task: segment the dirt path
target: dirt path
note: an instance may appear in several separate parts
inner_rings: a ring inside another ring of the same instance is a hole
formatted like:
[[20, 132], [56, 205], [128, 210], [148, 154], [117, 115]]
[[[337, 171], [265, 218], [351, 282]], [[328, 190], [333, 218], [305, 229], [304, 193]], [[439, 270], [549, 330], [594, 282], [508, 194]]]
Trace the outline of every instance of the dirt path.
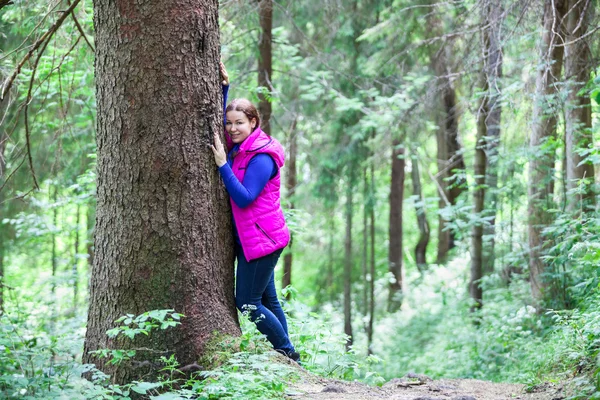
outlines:
[[495, 383], [475, 380], [457, 379], [438, 380], [434, 381], [424, 375], [408, 375], [404, 378], [392, 380], [381, 387], [371, 387], [360, 383], [329, 380], [315, 377], [304, 373], [301, 380], [292, 387], [288, 393], [288, 399], [331, 399], [348, 400], [377, 399], [410, 400], [495, 400], [506, 399], [537, 400], [561, 400], [567, 397], [562, 388], [548, 385], [540, 388], [531, 393], [525, 392], [525, 386], [517, 384]]

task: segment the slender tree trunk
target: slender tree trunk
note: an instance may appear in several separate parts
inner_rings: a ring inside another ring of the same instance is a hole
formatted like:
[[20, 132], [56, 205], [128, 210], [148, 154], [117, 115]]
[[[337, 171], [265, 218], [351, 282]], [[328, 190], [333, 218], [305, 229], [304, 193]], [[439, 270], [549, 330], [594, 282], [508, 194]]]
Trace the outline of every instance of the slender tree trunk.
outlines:
[[[591, 100], [589, 95], [578, 95], [581, 90], [591, 77], [592, 61], [589, 42], [584, 38], [591, 20], [596, 2], [589, 0], [570, 0], [567, 19], [567, 43], [565, 55], [565, 77], [568, 82], [568, 103], [566, 109], [566, 172], [567, 190], [571, 191], [581, 184], [581, 180], [586, 178], [594, 184], [594, 165], [589, 162], [583, 162], [583, 157], [579, 154], [580, 150], [589, 148], [593, 141], [591, 131], [592, 126], [591, 109]], [[583, 184], [583, 193], [577, 196], [568, 196], [572, 201], [567, 202], [571, 211], [594, 202], [594, 194], [589, 184]]]
[[57, 228], [57, 194], [58, 190], [56, 186], [52, 185], [50, 189], [53, 191], [51, 196], [52, 206], [52, 222], [51, 245], [51, 275], [52, 279], [51, 286], [51, 292], [53, 300], [55, 294], [57, 277], [56, 276], [58, 265], [57, 242], [56, 234]]
[[[3, 312], [4, 308], [4, 288], [5, 284], [4, 277], [5, 276], [4, 269], [5, 249], [7, 245], [7, 239], [4, 226], [0, 231], [0, 312]], [[5, 166], [6, 168], [5, 152], [7, 141], [7, 136], [2, 125], [0, 125], [0, 188], [5, 184]], [[6, 209], [4, 203], [4, 190], [0, 190], [0, 224], [4, 217], [4, 210]], [[9, 100], [5, 99], [4, 101], [0, 100], [0, 120], [3, 116], [5, 111], [2, 103], [6, 104]], [[2, 76], [0, 73], [0, 79]]]
[[[288, 146], [289, 156], [286, 165], [287, 176], [286, 177], [286, 186], [289, 203], [289, 209], [292, 210], [295, 208], [295, 191], [297, 184], [297, 169], [296, 165], [297, 147], [297, 136], [296, 127], [297, 119], [295, 118], [291, 126], [289, 134]], [[293, 241], [293, 232], [284, 257], [284, 270], [282, 280], [282, 287], [285, 288], [292, 284], [292, 265], [293, 255], [292, 251]], [[289, 299], [289, 295], [285, 297]]]
[[501, 32], [504, 19], [504, 10], [501, 2], [489, 1], [486, 5], [486, 28], [483, 32], [484, 40], [484, 71], [486, 75], [487, 93], [487, 105], [485, 117], [486, 137], [485, 143], [486, 167], [485, 185], [487, 189], [485, 195], [485, 203], [486, 217], [489, 217], [489, 222], [484, 225], [484, 235], [490, 239], [484, 244], [484, 250], [482, 256], [482, 270], [484, 274], [490, 274], [494, 272], [495, 254], [495, 226], [497, 213], [498, 163], [498, 150], [501, 134], [501, 119], [502, 111], [500, 98], [501, 94], [501, 85], [500, 80], [503, 75], [503, 57]]
[[74, 254], [72, 268], [73, 294], [73, 308], [76, 309], [77, 305], [79, 286], [78, 264], [79, 242], [79, 236], [80, 214], [80, 205], [78, 204], [76, 208], [76, 219], [74, 233], [75, 237], [74, 244]]
[[417, 217], [417, 223], [419, 230], [419, 238], [415, 250], [415, 256], [417, 267], [422, 274], [427, 268], [427, 263], [426, 252], [430, 237], [430, 231], [428, 222], [426, 217], [425, 206], [423, 202], [421, 179], [419, 169], [419, 162], [417, 156], [416, 150], [413, 146], [411, 149], [411, 177], [413, 190], [413, 194], [415, 197], [415, 209]]
[[[462, 153], [462, 146], [459, 139], [458, 126], [458, 112], [456, 94], [453, 84], [449, 77], [450, 71], [448, 62], [451, 50], [449, 45], [445, 45], [437, 54], [433, 61], [433, 65], [439, 84], [439, 89], [441, 96], [443, 115], [437, 135], [438, 151], [438, 176], [439, 182], [450, 205], [455, 205], [458, 198], [465, 190], [466, 182], [464, 176], [465, 165]], [[455, 235], [452, 231], [447, 229], [447, 222], [440, 215], [437, 263], [444, 263], [447, 259], [448, 251], [454, 247]], [[447, 205], [444, 199], [440, 199], [440, 209]]]
[[[363, 289], [362, 294], [363, 298], [362, 311], [363, 316], [368, 316], [369, 304], [369, 292], [368, 261], [368, 251], [369, 229], [368, 220], [370, 203], [369, 192], [369, 187], [367, 173], [367, 167], [365, 166], [363, 173], [363, 185], [364, 190], [363, 195], [364, 199], [363, 210], [363, 237], [362, 260]], [[365, 333], [369, 334], [368, 323], [365, 326]]]
[[374, 161], [371, 161], [370, 168], [370, 191], [371, 205], [369, 209], [370, 229], [370, 268], [368, 284], [369, 282], [369, 312], [368, 335], [368, 353], [369, 355], [373, 354], [372, 346], [374, 329], [375, 307], [375, 292], [374, 288], [375, 284], [375, 206], [375, 197], [374, 174]]
[[553, 184], [555, 157], [555, 149], [551, 146], [542, 146], [546, 141], [556, 136], [557, 120], [557, 107], [553, 102], [553, 98], [557, 91], [555, 83], [560, 79], [564, 49], [562, 43], [563, 22], [567, 0], [546, 0], [544, 5], [543, 24], [543, 31], [541, 43], [541, 58], [542, 66], [539, 70], [536, 82], [536, 98], [533, 111], [533, 123], [529, 145], [532, 153], [538, 154], [529, 161], [528, 206], [529, 219], [528, 223], [529, 253], [530, 283], [534, 300], [542, 301], [547, 284], [543, 276], [545, 269], [545, 265], [541, 257], [544, 242], [541, 230], [551, 222], [551, 215], [546, 211], [553, 206]]
[[351, 303], [352, 305], [351, 296], [352, 275], [353, 265], [352, 238], [353, 197], [355, 175], [355, 166], [351, 161], [348, 167], [348, 180], [346, 190], [346, 198], [345, 215], [346, 225], [344, 251], [345, 255], [344, 268], [344, 331], [348, 338], [346, 345], [347, 350], [353, 343], [353, 334], [351, 320], [352, 320]]
[[336, 231], [335, 219], [334, 210], [330, 210], [327, 214], [329, 216], [330, 238], [328, 245], [328, 258], [326, 279], [327, 285], [327, 290], [329, 294], [329, 299], [330, 303], [333, 302], [335, 296], [332, 289], [334, 281], [334, 239]]
[[404, 193], [405, 169], [405, 150], [401, 140], [395, 139], [392, 144], [391, 177], [390, 197], [389, 236], [389, 271], [392, 275], [393, 279], [390, 283], [389, 288], [388, 311], [393, 312], [399, 309], [402, 303], [402, 237], [403, 233], [402, 228], [402, 209]]
[[[497, 151], [500, 134], [501, 110], [499, 100], [499, 79], [502, 74], [502, 55], [499, 34], [502, 22], [502, 6], [497, 2], [490, 1], [485, 3], [482, 9], [482, 35], [483, 65], [481, 77], [481, 85], [483, 93], [477, 115], [477, 135], [474, 165], [475, 185], [474, 192], [474, 212], [478, 219], [472, 230], [470, 295], [474, 303], [472, 310], [481, 307], [483, 293], [479, 282], [483, 276], [493, 271], [494, 253], [494, 242], [493, 237], [495, 233], [497, 173]], [[483, 238], [484, 232], [493, 239], [485, 244]]]
[[[155, 374], [160, 366], [153, 363], [160, 356], [174, 354], [182, 367], [195, 363], [206, 350], [215, 333], [240, 334], [233, 292], [233, 243], [229, 202], [209, 148], [214, 132], [222, 132], [222, 102], [218, 72], [219, 52], [218, 3], [214, 0], [176, 0], [163, 2], [94, 2], [94, 23], [96, 32], [97, 160], [97, 223], [95, 229], [95, 254], [90, 283], [90, 303], [83, 363], [93, 363], [119, 384]], [[133, 342], [125, 338], [109, 339], [105, 332], [125, 313], [139, 314], [153, 309], [172, 309], [185, 315], [181, 326], [164, 330], [158, 329], [148, 337], [139, 334]], [[113, 366], [89, 353], [100, 348], [148, 348], [137, 352], [134, 362]]]
[[259, 92], [259, 103], [258, 107], [261, 118], [261, 127], [263, 131], [270, 135], [271, 134], [270, 123], [270, 119], [272, 110], [272, 106], [270, 100], [270, 94], [272, 90], [272, 29], [273, 5], [272, 0], [259, 0], [259, 17], [261, 29], [261, 34], [259, 42], [259, 49], [260, 55], [258, 63], [258, 86], [268, 93]]

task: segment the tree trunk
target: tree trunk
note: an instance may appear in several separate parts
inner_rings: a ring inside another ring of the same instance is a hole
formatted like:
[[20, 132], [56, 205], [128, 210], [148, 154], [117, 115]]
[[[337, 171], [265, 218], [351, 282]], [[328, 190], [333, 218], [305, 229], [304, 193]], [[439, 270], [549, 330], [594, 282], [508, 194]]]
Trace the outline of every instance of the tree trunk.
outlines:
[[[219, 51], [218, 2], [214, 0], [177, 0], [165, 2], [94, 2], [94, 23], [96, 30], [97, 162], [97, 223], [95, 229], [95, 254], [90, 283], [90, 302], [83, 363], [93, 363], [119, 384], [156, 373], [156, 353], [174, 354], [182, 367], [196, 362], [216, 332], [224, 334], [240, 334], [233, 292], [233, 242], [229, 201], [208, 146], [212, 141], [212, 132], [222, 132], [222, 102], [218, 69]], [[155, 309], [172, 309], [185, 315], [181, 326], [165, 330], [157, 330], [148, 337], [137, 336], [133, 342], [125, 338], [109, 339], [105, 333], [119, 317], [127, 313], [138, 314]], [[147, 348], [153, 351], [138, 351], [135, 359], [148, 367], [135, 367], [130, 363], [113, 366], [89, 353], [102, 348]]]
[[353, 342], [352, 322], [351, 303], [352, 305], [351, 296], [352, 275], [353, 265], [352, 240], [353, 195], [355, 176], [355, 167], [351, 161], [348, 167], [348, 179], [346, 191], [346, 202], [345, 217], [346, 225], [344, 251], [344, 297], [343, 301], [344, 307], [344, 331], [348, 338], [346, 345], [347, 350], [352, 346]]
[[591, 131], [592, 125], [590, 96], [586, 94], [582, 96], [578, 94], [591, 77], [592, 59], [590, 51], [590, 43], [584, 38], [593, 13], [595, 2], [588, 0], [571, 0], [568, 8], [567, 25], [567, 45], [565, 51], [565, 77], [568, 82], [568, 103], [566, 109], [566, 170], [567, 190], [571, 191], [581, 184], [584, 192], [577, 196], [566, 196], [572, 200], [567, 203], [571, 210], [579, 209], [585, 209], [585, 205], [593, 202], [594, 196], [589, 183], [582, 184], [580, 180], [588, 178], [594, 184], [594, 165], [589, 162], [583, 163], [583, 157], [579, 154], [579, 150], [589, 148], [593, 141]]
[[[362, 298], [362, 315], [367, 318], [369, 307], [368, 262], [369, 229], [368, 220], [370, 203], [369, 192], [369, 187], [367, 173], [367, 167], [365, 166], [363, 173], [363, 178], [364, 190], [363, 195], [364, 199], [363, 210], [363, 237], [362, 260], [362, 273], [363, 277]], [[368, 323], [365, 326], [365, 334], [369, 335]]]
[[369, 208], [370, 230], [370, 256], [369, 289], [369, 311], [368, 334], [368, 354], [371, 355], [373, 354], [372, 346], [374, 329], [375, 307], [375, 292], [374, 288], [375, 282], [375, 207], [376, 207], [375, 203], [374, 162], [371, 160], [370, 169], [370, 189], [371, 207]]
[[88, 265], [92, 268], [94, 261], [94, 249], [93, 242], [95, 222], [95, 208], [91, 205], [86, 206], [86, 251], [88, 255]]
[[56, 276], [58, 265], [57, 242], [56, 234], [57, 230], [57, 194], [58, 190], [54, 183], [49, 189], [54, 191], [51, 196], [52, 206], [52, 222], [51, 245], [51, 275], [52, 279], [51, 284], [51, 292], [53, 301], [55, 301], [54, 296], [55, 294], [57, 277]]
[[[448, 62], [451, 49], [446, 44], [437, 54], [433, 61], [433, 65], [439, 84], [443, 111], [437, 134], [438, 154], [438, 180], [444, 192], [441, 197], [445, 195], [449, 204], [444, 199], [440, 199], [440, 209], [448, 205], [455, 205], [458, 197], [464, 192], [466, 182], [464, 176], [465, 165], [458, 133], [458, 112], [456, 94], [453, 84], [449, 76], [450, 72]], [[444, 263], [447, 259], [448, 251], [454, 247], [455, 235], [452, 231], [447, 229], [447, 222], [440, 215], [437, 263]]]
[[544, 5], [543, 24], [543, 31], [540, 49], [542, 66], [539, 70], [536, 82], [536, 99], [533, 110], [533, 124], [529, 144], [531, 152], [538, 155], [529, 161], [528, 208], [529, 219], [528, 224], [530, 283], [534, 300], [541, 301], [548, 283], [544, 281], [545, 264], [541, 258], [543, 245], [542, 229], [551, 222], [551, 215], [546, 211], [553, 206], [553, 181], [555, 158], [555, 150], [553, 146], [542, 146], [550, 139], [555, 138], [557, 125], [556, 106], [553, 102], [553, 98], [556, 93], [556, 83], [560, 78], [564, 49], [561, 40], [564, 29], [562, 26], [567, 0], [546, 0]]
[[427, 269], [427, 263], [426, 252], [430, 237], [430, 231], [428, 222], [426, 217], [425, 206], [423, 201], [421, 180], [419, 170], [419, 164], [416, 149], [411, 146], [411, 177], [413, 190], [413, 194], [415, 197], [415, 208], [417, 219], [417, 223], [419, 230], [419, 238], [415, 250], [415, 256], [417, 267], [421, 274]]
[[[500, 134], [501, 110], [499, 99], [499, 79], [502, 74], [502, 55], [499, 34], [502, 22], [502, 6], [495, 2], [487, 2], [482, 9], [482, 33], [483, 67], [481, 77], [481, 85], [483, 93], [477, 115], [477, 135], [474, 165], [475, 186], [474, 191], [474, 212], [478, 219], [472, 230], [470, 295], [474, 303], [473, 310], [482, 306], [482, 292], [480, 281], [484, 275], [493, 272], [494, 255], [494, 243], [496, 208], [496, 193], [498, 176], [497, 161], [497, 151]], [[484, 244], [483, 238], [484, 232], [493, 239]]]
[[[259, 0], [259, 17], [261, 29], [261, 35], [259, 41], [259, 49], [260, 55], [258, 63], [258, 85], [261, 90], [258, 95], [259, 99], [258, 109], [261, 116], [261, 127], [264, 132], [271, 135], [270, 120], [272, 110], [272, 106], [270, 100], [270, 94], [272, 91], [272, 27], [273, 5], [272, 0]], [[264, 90], [268, 93], [263, 93]]]
[[393, 279], [389, 285], [388, 312], [393, 312], [399, 309], [402, 303], [402, 261], [403, 256], [402, 251], [402, 209], [404, 192], [405, 170], [404, 148], [400, 139], [394, 139], [392, 146], [391, 175], [390, 197], [389, 236], [389, 271], [392, 275]]
[[[7, 238], [5, 232], [5, 227], [0, 228], [0, 312], [3, 312], [4, 308], [4, 288], [5, 284], [4, 277], [4, 263], [5, 251]], [[0, 123], [0, 187], [3, 187], [5, 180], [5, 169], [6, 165], [5, 152], [8, 137], [2, 125]], [[0, 192], [0, 225], [4, 217], [4, 212], [5, 208], [4, 201], [4, 188]], [[0, 100], [0, 119], [2, 119], [5, 112], [5, 108], [8, 103], [8, 96], [4, 100]], [[0, 72], [0, 78], [4, 77]]]
[[486, 160], [486, 188], [484, 208], [489, 221], [484, 226], [484, 235], [490, 239], [484, 245], [484, 250], [482, 256], [482, 273], [487, 274], [493, 273], [495, 260], [495, 225], [497, 213], [498, 163], [498, 150], [501, 134], [501, 114], [502, 110], [500, 98], [501, 94], [500, 81], [502, 75], [503, 57], [501, 32], [504, 19], [504, 10], [501, 2], [489, 1], [486, 5], [486, 23], [487, 29], [483, 31], [484, 37], [484, 71], [488, 88], [487, 93], [487, 105], [485, 118], [486, 136], [485, 144]]
[[[295, 190], [297, 183], [296, 159], [297, 151], [297, 139], [296, 126], [297, 120], [296, 117], [292, 123], [289, 135], [288, 146], [289, 156], [286, 165], [287, 176], [286, 177], [286, 184], [287, 194], [289, 201], [289, 209], [292, 210], [295, 208]], [[291, 233], [291, 237], [284, 256], [284, 270], [282, 280], [282, 289], [292, 284], [292, 263], [293, 257], [292, 253], [293, 237], [293, 233]], [[289, 295], [285, 297], [289, 300]]]
[[74, 254], [72, 268], [73, 294], [73, 306], [74, 310], [77, 307], [79, 278], [78, 271], [79, 236], [80, 214], [80, 206], [79, 203], [76, 207], [76, 219], [74, 231], [75, 238], [74, 243]]

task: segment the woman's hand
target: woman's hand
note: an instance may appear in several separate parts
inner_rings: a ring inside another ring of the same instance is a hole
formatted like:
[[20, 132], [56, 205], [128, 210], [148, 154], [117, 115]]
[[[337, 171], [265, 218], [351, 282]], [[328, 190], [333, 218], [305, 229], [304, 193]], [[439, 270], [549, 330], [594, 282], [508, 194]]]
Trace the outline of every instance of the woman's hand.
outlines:
[[220, 61], [220, 72], [222, 81], [222, 85], [227, 86], [229, 85], [229, 77], [226, 69], [222, 61]]
[[215, 145], [210, 145], [211, 149], [213, 152], [215, 160], [216, 163], [219, 168], [226, 164], [227, 162], [227, 157], [222, 143], [218, 134], [215, 131], [214, 136], [214, 141]]

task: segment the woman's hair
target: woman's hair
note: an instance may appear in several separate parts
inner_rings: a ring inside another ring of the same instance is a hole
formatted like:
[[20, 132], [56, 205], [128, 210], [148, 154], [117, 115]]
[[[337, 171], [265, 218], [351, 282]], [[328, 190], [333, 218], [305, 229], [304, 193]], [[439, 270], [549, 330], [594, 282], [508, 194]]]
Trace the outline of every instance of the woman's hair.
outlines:
[[248, 100], [244, 98], [233, 99], [227, 106], [226, 109], [226, 113], [230, 111], [238, 111], [244, 113], [250, 122], [254, 118], [257, 124], [255, 128], [260, 126], [260, 116], [256, 107]]

